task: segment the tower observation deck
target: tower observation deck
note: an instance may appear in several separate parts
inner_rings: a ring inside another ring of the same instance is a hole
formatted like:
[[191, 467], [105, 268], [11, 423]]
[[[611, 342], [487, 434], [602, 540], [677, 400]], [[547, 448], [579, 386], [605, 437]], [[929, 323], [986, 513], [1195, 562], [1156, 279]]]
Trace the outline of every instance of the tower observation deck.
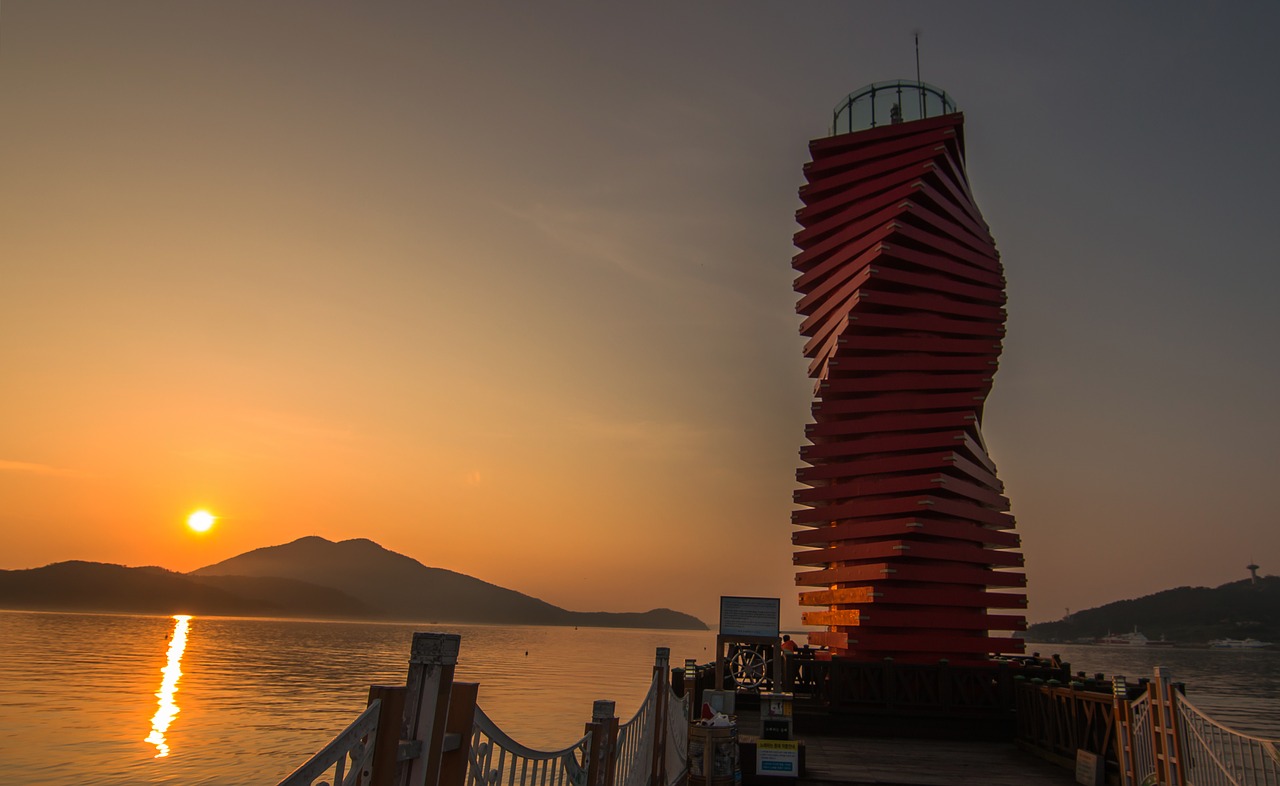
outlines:
[[851, 93], [833, 108], [829, 136], [858, 131], [879, 126], [930, 118], [958, 112], [956, 104], [946, 91], [923, 82], [898, 80], [871, 83]]
[[983, 409], [998, 364], [1005, 321], [1005, 277], [996, 245], [973, 199], [964, 165], [963, 117], [947, 92], [918, 81], [878, 82], [849, 94], [832, 112], [831, 136], [810, 142], [811, 162], [805, 165], [793, 267], [814, 399], [799, 471], [793, 538], [801, 605], [819, 608], [803, 614], [804, 623], [826, 629], [810, 634], [810, 642], [855, 659], [966, 663], [985, 660], [990, 654], [1023, 652], [1022, 640], [1009, 633], [1025, 629], [1025, 574], [1015, 522], [982, 434]]

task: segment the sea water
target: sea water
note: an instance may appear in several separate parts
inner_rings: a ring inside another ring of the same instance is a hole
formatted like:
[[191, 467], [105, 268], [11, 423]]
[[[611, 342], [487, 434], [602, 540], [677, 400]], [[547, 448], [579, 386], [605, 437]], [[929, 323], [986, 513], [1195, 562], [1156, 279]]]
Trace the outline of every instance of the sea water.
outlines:
[[413, 631], [450, 632], [462, 636], [456, 679], [480, 683], [479, 702], [489, 716], [520, 743], [539, 749], [564, 748], [581, 737], [596, 699], [612, 699], [623, 722], [639, 708], [652, 678], [656, 648], [669, 646], [673, 664], [690, 657], [706, 663], [713, 655], [714, 634], [706, 632], [520, 626], [410, 625], [258, 619], [0, 612], [0, 766], [12, 782], [27, 784], [258, 784], [278, 782], [336, 735], [364, 709], [370, 684], [404, 684]]
[[[13, 782], [28, 784], [257, 784], [278, 782], [348, 725], [365, 706], [370, 684], [404, 684], [413, 631], [428, 630], [461, 634], [457, 679], [480, 683], [479, 703], [501, 728], [528, 747], [556, 750], [580, 738], [596, 699], [614, 700], [622, 722], [638, 709], [651, 679], [656, 647], [670, 647], [672, 666], [691, 658], [708, 663], [715, 653], [713, 632], [515, 626], [413, 625], [223, 618], [0, 612], [0, 765]], [[1076, 669], [1126, 675], [1133, 682], [1157, 665], [1168, 666], [1196, 704], [1214, 718], [1240, 730], [1273, 738], [1280, 737], [1280, 653], [1033, 645], [1047, 658], [1055, 650]]]

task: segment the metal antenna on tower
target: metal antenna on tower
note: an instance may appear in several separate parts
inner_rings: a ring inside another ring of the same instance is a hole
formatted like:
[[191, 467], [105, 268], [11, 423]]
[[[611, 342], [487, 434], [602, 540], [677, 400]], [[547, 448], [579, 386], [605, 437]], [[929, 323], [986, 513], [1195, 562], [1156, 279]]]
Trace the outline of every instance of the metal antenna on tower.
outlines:
[[920, 114], [921, 119], [925, 117], [925, 100], [923, 87], [923, 83], [921, 79], [920, 68], [919, 45], [919, 30], [913, 31], [915, 44], [915, 54], [918, 90], [917, 90], [919, 102]]

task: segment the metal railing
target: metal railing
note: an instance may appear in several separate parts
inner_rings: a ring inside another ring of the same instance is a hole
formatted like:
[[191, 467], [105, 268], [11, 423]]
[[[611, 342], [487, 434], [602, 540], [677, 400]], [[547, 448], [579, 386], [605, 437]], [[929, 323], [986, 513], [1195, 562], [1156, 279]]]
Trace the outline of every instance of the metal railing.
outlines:
[[832, 136], [884, 125], [891, 125], [958, 112], [953, 98], [944, 90], [920, 81], [894, 80], [873, 83], [851, 93], [833, 108], [829, 134]]
[[1125, 733], [1128, 743], [1128, 755], [1125, 760], [1127, 765], [1134, 768], [1134, 780], [1141, 783], [1155, 777], [1155, 761], [1152, 704], [1149, 694], [1144, 694], [1130, 704], [1131, 729]]
[[1175, 705], [1182, 749], [1181, 756], [1186, 782], [1198, 786], [1277, 786], [1280, 782], [1280, 754], [1277, 750], [1277, 742], [1237, 732], [1214, 721], [1183, 696], [1179, 696]]
[[1280, 742], [1244, 734], [1212, 720], [1187, 699], [1180, 686], [1172, 682], [1167, 668], [1155, 667], [1153, 679], [1130, 689], [1124, 677], [1114, 677], [1112, 695], [1062, 686], [1029, 683], [1018, 688], [1018, 738], [1020, 743], [1068, 766], [1080, 750], [1102, 757], [1114, 780], [1122, 786], [1280, 786]]

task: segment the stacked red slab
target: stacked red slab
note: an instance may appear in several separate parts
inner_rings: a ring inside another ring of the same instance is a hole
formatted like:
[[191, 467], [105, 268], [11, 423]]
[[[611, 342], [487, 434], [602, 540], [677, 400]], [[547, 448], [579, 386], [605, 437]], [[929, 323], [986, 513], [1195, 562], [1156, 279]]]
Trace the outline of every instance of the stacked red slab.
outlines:
[[1005, 322], [1003, 269], [991, 235], [973, 199], [964, 168], [963, 115], [953, 114], [813, 140], [797, 217], [795, 285], [816, 397], [797, 480], [794, 545], [802, 605], [823, 607], [803, 614], [804, 623], [827, 628], [810, 635], [810, 642], [859, 660], [984, 662], [990, 654], [1023, 652], [1022, 641], [1010, 633], [1025, 629], [1025, 578], [1014, 519], [981, 434], [982, 409], [996, 371]]

